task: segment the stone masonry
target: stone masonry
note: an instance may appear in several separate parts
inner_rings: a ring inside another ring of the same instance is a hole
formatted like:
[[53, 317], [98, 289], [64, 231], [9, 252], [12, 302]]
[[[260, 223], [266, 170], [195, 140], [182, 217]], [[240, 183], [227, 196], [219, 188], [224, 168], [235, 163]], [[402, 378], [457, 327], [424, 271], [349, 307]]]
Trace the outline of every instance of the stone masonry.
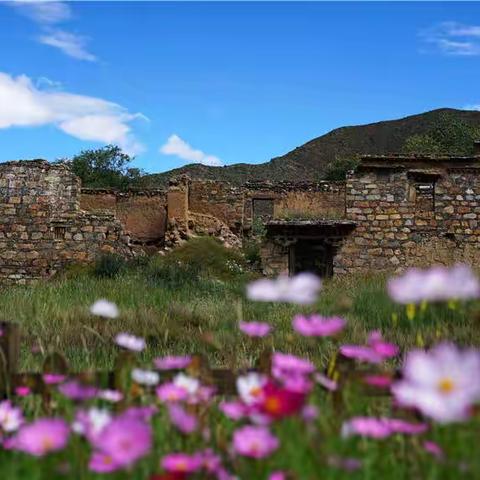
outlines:
[[240, 247], [245, 239], [266, 231], [261, 251], [264, 272], [269, 274], [290, 273], [311, 269], [323, 275], [378, 271], [397, 271], [407, 267], [462, 262], [477, 264], [480, 258], [480, 157], [389, 156], [364, 156], [357, 169], [348, 174], [346, 182], [248, 182], [241, 186], [210, 180], [192, 180], [184, 176], [170, 179], [168, 189], [124, 192], [108, 190], [81, 189], [80, 181], [64, 163], [52, 164], [42, 160], [0, 163], [0, 282], [5, 283], [25, 283], [38, 278], [49, 277], [67, 264], [89, 262], [103, 252], [115, 252], [125, 256], [132, 255], [131, 237], [136, 248], [148, 252], [175, 247], [193, 236], [214, 236], [229, 247]]
[[122, 225], [112, 213], [95, 214], [82, 211], [79, 206], [80, 192], [80, 180], [70, 170], [66, 164], [51, 164], [42, 160], [9, 162], [0, 164], [0, 282], [4, 284], [27, 283], [40, 278], [49, 277], [69, 263], [83, 263], [91, 261], [99, 254], [109, 252], [130, 256], [129, 238], [124, 234]]

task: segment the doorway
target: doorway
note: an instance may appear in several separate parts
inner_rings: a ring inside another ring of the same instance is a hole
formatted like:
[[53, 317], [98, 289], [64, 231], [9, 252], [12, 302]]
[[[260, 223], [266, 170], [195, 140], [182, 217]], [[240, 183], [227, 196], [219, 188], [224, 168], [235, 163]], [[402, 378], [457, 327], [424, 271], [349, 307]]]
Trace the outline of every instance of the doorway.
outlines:
[[322, 238], [318, 239], [299, 239], [294, 245], [290, 246], [289, 259], [289, 271], [290, 275], [296, 274], [302, 272], [310, 272], [324, 278], [333, 276], [333, 261], [335, 253], [335, 248], [327, 238]]

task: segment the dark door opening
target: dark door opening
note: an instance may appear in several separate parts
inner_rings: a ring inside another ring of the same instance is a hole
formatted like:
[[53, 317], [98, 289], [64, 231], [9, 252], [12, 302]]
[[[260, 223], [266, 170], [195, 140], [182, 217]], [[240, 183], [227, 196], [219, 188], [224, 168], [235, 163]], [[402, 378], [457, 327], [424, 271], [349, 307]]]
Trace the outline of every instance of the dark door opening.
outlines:
[[302, 272], [310, 272], [322, 277], [329, 277], [333, 276], [333, 260], [335, 253], [335, 249], [333, 245], [325, 239], [318, 239], [304, 240], [302, 239], [290, 247], [289, 270], [290, 275]]

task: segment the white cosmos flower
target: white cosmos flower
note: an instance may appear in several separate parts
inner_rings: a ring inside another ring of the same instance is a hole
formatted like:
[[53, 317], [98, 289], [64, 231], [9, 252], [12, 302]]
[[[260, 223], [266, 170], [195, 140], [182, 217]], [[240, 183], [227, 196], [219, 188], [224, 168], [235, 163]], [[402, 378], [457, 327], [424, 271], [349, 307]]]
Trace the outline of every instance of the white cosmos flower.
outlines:
[[287, 302], [299, 304], [311, 304], [315, 302], [322, 285], [321, 279], [311, 273], [305, 272], [292, 277], [284, 276], [280, 276], [276, 279], [263, 279], [252, 282], [247, 287], [247, 295], [249, 299], [258, 301], [281, 302]]
[[121, 333], [115, 336], [115, 340], [116, 344], [120, 346], [129, 350], [139, 352], [143, 350], [146, 346], [145, 341], [143, 338], [132, 335], [125, 333]]
[[112, 418], [111, 413], [106, 409], [102, 409], [93, 407], [86, 411], [81, 411], [77, 413], [77, 417], [72, 426], [72, 430], [77, 434], [90, 436], [92, 438], [99, 434], [107, 424], [109, 424]]
[[415, 350], [408, 352], [403, 369], [403, 379], [395, 383], [392, 387], [392, 392], [399, 403], [404, 406], [417, 408], [423, 414], [430, 417], [439, 422], [444, 423], [459, 421], [466, 419], [473, 404], [480, 400], [480, 352], [472, 349], [460, 350], [454, 344], [443, 343], [426, 352], [422, 350]]
[[200, 383], [198, 379], [189, 376], [183, 373], [179, 373], [174, 377], [173, 382], [176, 386], [182, 388], [187, 391], [189, 395], [195, 395], [200, 387]]
[[5, 432], [13, 432], [17, 430], [23, 424], [24, 420], [22, 412], [20, 408], [13, 406], [9, 400], [6, 400], [0, 403], [0, 430], [3, 430]]
[[236, 384], [237, 390], [240, 397], [245, 404], [250, 405], [258, 401], [262, 391], [262, 389], [268, 379], [263, 375], [254, 372], [250, 372], [245, 375], [237, 377]]
[[119, 317], [119, 310], [116, 304], [105, 299], [100, 299], [91, 305], [90, 310], [91, 314], [102, 317], [107, 318], [113, 319]]
[[108, 389], [104, 390], [100, 390], [98, 394], [98, 398], [109, 402], [116, 403], [122, 400], [123, 399], [123, 395], [120, 391]]
[[160, 380], [160, 376], [157, 372], [149, 370], [144, 370], [136, 368], [131, 371], [132, 378], [136, 383], [148, 386], [153, 386], [158, 384]]

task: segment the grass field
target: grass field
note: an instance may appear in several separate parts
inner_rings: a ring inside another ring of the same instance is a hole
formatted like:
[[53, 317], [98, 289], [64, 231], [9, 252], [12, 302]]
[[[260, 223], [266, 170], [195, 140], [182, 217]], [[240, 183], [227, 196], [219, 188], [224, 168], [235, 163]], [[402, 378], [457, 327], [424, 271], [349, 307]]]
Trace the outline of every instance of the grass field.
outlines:
[[[320, 370], [324, 369], [341, 343], [365, 344], [369, 331], [380, 329], [386, 339], [399, 345], [402, 352], [416, 346], [428, 346], [446, 340], [465, 346], [480, 346], [480, 312], [478, 303], [433, 306], [417, 310], [414, 318], [407, 318], [405, 307], [393, 304], [385, 293], [385, 278], [380, 276], [339, 278], [326, 282], [317, 304], [307, 307], [246, 301], [244, 294], [245, 285], [253, 276], [235, 267], [219, 272], [212, 269], [203, 271], [180, 268], [173, 275], [171, 265], [166, 269], [163, 260], [129, 267], [110, 277], [96, 275], [90, 270], [77, 269], [51, 281], [33, 286], [8, 288], [0, 292], [0, 314], [3, 319], [18, 322], [22, 331], [21, 370], [39, 370], [45, 354], [53, 350], [63, 352], [73, 370], [111, 368], [118, 350], [113, 341], [115, 334], [124, 331], [146, 338], [148, 346], [139, 357], [139, 362], [148, 365], [154, 357], [167, 354], [177, 355], [199, 353], [206, 355], [212, 365], [240, 369], [251, 367], [265, 347], [310, 358]], [[229, 467], [242, 479], [266, 479], [273, 470], [288, 471], [291, 478], [304, 479], [406, 479], [480, 478], [480, 463], [476, 443], [479, 433], [479, 419], [463, 424], [445, 426], [433, 425], [423, 437], [395, 435], [383, 440], [360, 438], [342, 439], [339, 435], [342, 422], [354, 415], [395, 415], [396, 411], [386, 396], [371, 397], [364, 395], [357, 384], [346, 386], [341, 398], [317, 388], [311, 396], [320, 411], [318, 419], [307, 425], [297, 417], [289, 418], [272, 426], [281, 443], [281, 448], [265, 461], [229, 457], [227, 445], [235, 424], [215, 411], [203, 420], [210, 433], [210, 440], [205, 441], [200, 433], [186, 436], [176, 433], [163, 412], [154, 419], [155, 442], [154, 453], [129, 470], [108, 474], [113, 479], [147, 479], [160, 471], [159, 460], [166, 453], [177, 450], [191, 452], [207, 444], [223, 454]], [[86, 470], [87, 446], [76, 438], [66, 450], [38, 461], [21, 453], [0, 452], [0, 471], [5, 479], [103, 478]], [[294, 332], [291, 325], [292, 317], [299, 312], [343, 316], [349, 323], [340, 339], [307, 339]], [[237, 327], [239, 319], [265, 321], [274, 327], [273, 334], [264, 340], [252, 339], [242, 334]], [[89, 314], [89, 306], [100, 297], [117, 303], [121, 313], [117, 319], [102, 319]], [[437, 460], [421, 446], [425, 440], [435, 441], [445, 450], [445, 456]], [[27, 398], [21, 400], [30, 416], [40, 413], [37, 399]], [[73, 406], [58, 398], [55, 408], [69, 419], [73, 416]], [[352, 471], [342, 463], [345, 457], [361, 461], [361, 467]], [[146, 391], [136, 402], [144, 405], [154, 401]], [[397, 367], [400, 360], [388, 362], [389, 368]], [[214, 478], [196, 475], [188, 478]]]

